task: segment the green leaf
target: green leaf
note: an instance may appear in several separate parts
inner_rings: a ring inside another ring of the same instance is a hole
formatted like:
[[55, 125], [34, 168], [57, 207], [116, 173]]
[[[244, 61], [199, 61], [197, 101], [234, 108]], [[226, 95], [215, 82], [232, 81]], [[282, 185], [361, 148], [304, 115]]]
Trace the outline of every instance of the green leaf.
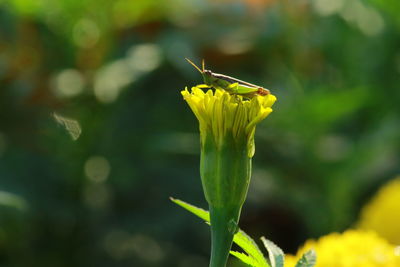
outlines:
[[271, 266], [272, 267], [283, 267], [284, 265], [284, 254], [282, 250], [276, 245], [271, 241], [266, 239], [265, 237], [261, 237], [261, 239], [269, 254], [269, 258]]
[[[233, 242], [237, 244], [241, 248], [248, 254], [246, 259], [255, 264], [251, 266], [260, 267], [270, 267], [262, 252], [252, 238], [248, 236], [245, 232], [240, 229], [234, 236]], [[181, 200], [170, 197], [170, 200], [180, 206], [187, 210], [206, 221], [206, 222], [210, 223], [210, 219], [209, 212], [205, 210], [192, 205], [185, 202]], [[231, 254], [237, 257], [242, 260], [243, 256], [238, 256], [237, 252], [232, 252], [231, 250]]]
[[316, 263], [316, 254], [314, 250], [310, 250], [305, 253], [304, 253], [300, 259], [297, 263], [295, 267], [313, 267]]
[[209, 223], [210, 223], [210, 217], [209, 212], [203, 209], [202, 209], [190, 204], [178, 199], [173, 199], [175, 198], [170, 197], [170, 200], [176, 204], [182, 207], [192, 213]]
[[245, 232], [240, 229], [239, 229], [238, 233], [234, 236], [234, 240], [233, 241], [240, 247], [249, 255], [254, 258], [254, 259], [258, 264], [257, 266], [265, 267], [269, 267], [269, 265], [260, 249], [259, 248], [252, 238], [248, 236]]
[[230, 251], [230, 254], [241, 260], [244, 263], [249, 265], [253, 267], [257, 267], [260, 266], [256, 260], [252, 257], [247, 255], [247, 254], [235, 251]]

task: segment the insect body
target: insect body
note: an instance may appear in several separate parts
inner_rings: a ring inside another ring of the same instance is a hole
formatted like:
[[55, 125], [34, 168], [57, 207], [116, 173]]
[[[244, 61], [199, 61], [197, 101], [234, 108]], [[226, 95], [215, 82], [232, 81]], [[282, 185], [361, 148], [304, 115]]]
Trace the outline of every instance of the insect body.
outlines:
[[270, 91], [260, 86], [249, 83], [226, 75], [215, 73], [209, 70], [205, 69], [204, 59], [202, 62], [202, 69], [195, 65], [193, 62], [186, 58], [187, 61], [193, 66], [202, 74], [204, 82], [208, 87], [212, 87], [218, 89], [222, 89], [230, 93], [234, 94], [243, 95], [247, 97], [252, 97], [256, 95], [266, 95], [270, 93]]

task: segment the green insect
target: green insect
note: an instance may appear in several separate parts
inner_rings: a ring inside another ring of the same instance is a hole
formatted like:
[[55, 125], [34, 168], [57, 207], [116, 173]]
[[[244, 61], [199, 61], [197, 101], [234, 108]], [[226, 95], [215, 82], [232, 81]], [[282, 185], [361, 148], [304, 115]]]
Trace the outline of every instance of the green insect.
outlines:
[[242, 95], [250, 98], [256, 95], [260, 95], [262, 96], [270, 94], [269, 90], [260, 86], [249, 83], [226, 75], [215, 73], [209, 70], [206, 70], [204, 60], [202, 62], [202, 70], [197, 66], [190, 60], [186, 58], [187, 61], [193, 66], [202, 74], [204, 82], [206, 86], [200, 86], [204, 88], [209, 88], [222, 89], [232, 94]]

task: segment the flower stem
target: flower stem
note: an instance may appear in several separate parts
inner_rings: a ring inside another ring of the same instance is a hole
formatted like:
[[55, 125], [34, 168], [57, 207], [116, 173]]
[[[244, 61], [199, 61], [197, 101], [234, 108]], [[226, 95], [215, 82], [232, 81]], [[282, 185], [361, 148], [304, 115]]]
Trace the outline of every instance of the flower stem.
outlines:
[[210, 206], [211, 233], [212, 239], [211, 258], [210, 263], [210, 267], [225, 267], [227, 262], [233, 239], [235, 233], [237, 232], [238, 226], [237, 226], [240, 214], [241, 207], [237, 207], [227, 208], [228, 207], [219, 208]]

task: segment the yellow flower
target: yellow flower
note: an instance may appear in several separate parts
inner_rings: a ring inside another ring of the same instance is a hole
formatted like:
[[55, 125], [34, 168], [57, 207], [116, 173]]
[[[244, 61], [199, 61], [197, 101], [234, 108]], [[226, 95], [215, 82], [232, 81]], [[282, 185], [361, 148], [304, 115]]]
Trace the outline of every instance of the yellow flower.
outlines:
[[296, 256], [288, 255], [285, 258], [285, 267], [293, 267], [302, 254], [311, 249], [315, 249], [317, 256], [317, 262], [315, 267], [400, 267], [400, 253], [399, 249], [392, 245], [372, 231], [348, 230], [341, 234], [337, 233], [333, 233], [325, 236], [316, 241], [312, 240], [307, 241], [302, 248], [299, 249]]
[[400, 176], [383, 186], [367, 205], [362, 210], [359, 222], [359, 228], [364, 229], [376, 231], [381, 236], [393, 244], [400, 245]]
[[193, 86], [190, 93], [187, 89], [181, 92], [184, 98], [187, 102], [195, 115], [199, 121], [201, 138], [203, 144], [208, 135], [211, 135], [216, 145], [219, 147], [223, 146], [226, 136], [231, 137], [238, 142], [246, 141], [248, 146], [248, 156], [251, 157], [254, 155], [254, 135], [256, 124], [260, 122], [272, 112], [272, 106], [276, 100], [275, 96], [271, 94], [264, 96], [257, 95], [250, 99], [246, 99], [239, 95], [232, 95], [223, 90], [217, 89], [215, 91], [209, 90], [205, 93], [202, 89]]

